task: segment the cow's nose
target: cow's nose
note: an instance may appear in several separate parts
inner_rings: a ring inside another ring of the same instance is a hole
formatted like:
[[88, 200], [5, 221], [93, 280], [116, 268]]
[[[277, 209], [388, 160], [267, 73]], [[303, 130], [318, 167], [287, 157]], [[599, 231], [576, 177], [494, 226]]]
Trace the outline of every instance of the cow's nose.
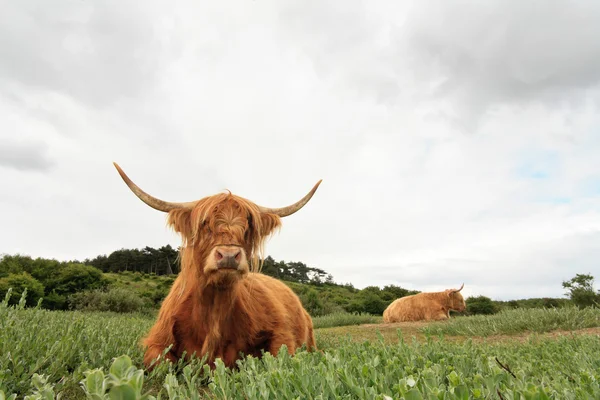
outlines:
[[221, 248], [216, 250], [215, 255], [218, 269], [236, 269], [239, 267], [241, 256], [241, 250], [238, 248]]

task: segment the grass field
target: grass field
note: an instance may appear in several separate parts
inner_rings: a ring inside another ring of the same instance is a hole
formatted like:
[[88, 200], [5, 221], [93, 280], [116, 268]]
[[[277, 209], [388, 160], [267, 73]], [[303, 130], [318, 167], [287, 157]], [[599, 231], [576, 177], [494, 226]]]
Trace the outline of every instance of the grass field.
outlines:
[[488, 317], [460, 317], [444, 323], [423, 323], [379, 324], [381, 318], [343, 314], [315, 318], [317, 344], [324, 352], [310, 353], [301, 350], [294, 358], [282, 352], [277, 358], [267, 355], [261, 360], [249, 358], [240, 363], [240, 370], [233, 372], [220, 365], [212, 372], [198, 360], [188, 365], [163, 366], [145, 375], [141, 369], [142, 351], [136, 344], [154, 321], [149, 316], [100, 313], [61, 312], [7, 306], [4, 302], [0, 307], [0, 400], [12, 394], [31, 399], [76, 399], [82, 398], [141, 399], [144, 392], [161, 399], [223, 398], [232, 399], [334, 399], [339, 398], [392, 399], [596, 399], [600, 397], [600, 310], [571, 308], [559, 310], [512, 310]]

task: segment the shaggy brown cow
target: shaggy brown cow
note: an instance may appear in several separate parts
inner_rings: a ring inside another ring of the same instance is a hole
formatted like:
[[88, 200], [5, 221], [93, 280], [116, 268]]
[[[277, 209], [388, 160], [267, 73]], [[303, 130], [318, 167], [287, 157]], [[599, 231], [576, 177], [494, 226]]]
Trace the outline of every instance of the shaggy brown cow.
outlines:
[[450, 318], [449, 311], [452, 310], [461, 312], [465, 310], [466, 306], [464, 299], [460, 292], [464, 286], [464, 282], [460, 289], [448, 289], [442, 292], [427, 292], [403, 297], [395, 300], [387, 307], [383, 314], [383, 319], [385, 323], [412, 321], [417, 321], [444, 320]]
[[248, 200], [229, 193], [219, 194], [188, 203], [170, 203], [153, 197], [143, 191], [129, 179], [115, 162], [117, 170], [130, 189], [145, 203], [155, 209], [168, 213], [168, 224], [182, 236], [181, 270], [169, 293], [163, 302], [156, 322], [142, 342], [146, 349], [143, 363], [150, 369], [168, 346], [173, 345], [165, 357], [172, 361], [177, 361], [185, 350], [187, 360], [194, 353], [200, 357], [207, 356], [207, 362], [214, 367], [214, 360], [220, 357], [227, 367], [234, 367], [240, 353], [261, 357], [261, 349], [276, 355], [284, 343], [290, 355], [305, 343], [310, 351], [316, 349], [312, 320], [293, 291], [280, 281], [259, 273], [263, 247], [266, 238], [282, 225], [280, 218], [296, 213], [310, 200], [321, 182], [320, 180], [305, 197], [293, 205], [277, 209], [261, 207]]

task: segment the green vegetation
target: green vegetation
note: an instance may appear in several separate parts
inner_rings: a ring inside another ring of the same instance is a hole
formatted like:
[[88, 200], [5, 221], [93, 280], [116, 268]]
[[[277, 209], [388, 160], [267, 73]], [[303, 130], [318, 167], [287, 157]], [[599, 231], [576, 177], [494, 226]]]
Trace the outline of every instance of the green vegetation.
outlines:
[[19, 298], [25, 287], [31, 295], [27, 298], [28, 304], [36, 304], [39, 297], [43, 297], [42, 307], [49, 309], [67, 309], [69, 296], [81, 291], [105, 288], [108, 283], [101, 271], [91, 266], [73, 262], [61, 262], [39, 258], [35, 259], [26, 256], [14, 255], [4, 255], [0, 260], [0, 296], [4, 297], [9, 288], [13, 288], [13, 295], [15, 299]]
[[579, 307], [584, 308], [582, 307], [596, 306], [600, 305], [600, 291], [596, 292], [593, 287], [594, 279], [592, 275], [586, 274], [576, 274], [576, 276], [569, 281], [563, 282], [563, 287], [567, 290], [567, 294], [571, 299], [573, 303]]
[[590, 308], [580, 309], [574, 306], [551, 309], [524, 309], [504, 310], [492, 316], [479, 315], [466, 318], [455, 318], [445, 322], [432, 324], [422, 330], [428, 334], [439, 334], [469, 336], [483, 336], [521, 333], [525, 331], [538, 332], [546, 332], [556, 330], [575, 330], [600, 326], [600, 308]]
[[35, 305], [44, 294], [44, 287], [41, 283], [26, 272], [22, 272], [17, 274], [11, 273], [0, 280], [0, 294], [4, 295], [8, 294], [9, 288], [11, 291], [11, 295], [7, 297], [9, 304], [17, 304], [22, 294], [27, 290], [29, 293], [26, 300], [26, 304], [29, 306]]
[[282, 352], [277, 358], [267, 354], [262, 360], [251, 358], [241, 361], [237, 371], [229, 371], [220, 363], [213, 372], [199, 360], [175, 365], [163, 364], [149, 374], [141, 370], [143, 353], [138, 343], [154, 322], [154, 315], [173, 283], [179, 267], [176, 250], [166, 246], [159, 249], [122, 250], [90, 260], [65, 262], [20, 256], [3, 255], [0, 259], [0, 295], [5, 299], [0, 305], [0, 400], [18, 396], [28, 399], [78, 398], [162, 399], [231, 398], [347, 398], [464, 399], [468, 398], [543, 399], [600, 398], [600, 342], [597, 337], [576, 335], [554, 339], [531, 338], [524, 343], [472, 341], [465, 338], [576, 330], [600, 326], [599, 294], [593, 289], [593, 276], [580, 274], [563, 284], [569, 299], [548, 298], [496, 301], [484, 296], [467, 297], [467, 310], [449, 321], [428, 324], [418, 323], [399, 324], [403, 333], [413, 334], [417, 338], [408, 345], [392, 325], [363, 325], [380, 323], [383, 310], [396, 298], [417, 293], [394, 285], [356, 289], [351, 284], [334, 284], [332, 275], [299, 262], [276, 262], [268, 256], [262, 272], [282, 280], [296, 293], [313, 317], [318, 347], [325, 352], [309, 353], [301, 351], [293, 358]]
[[109, 311], [121, 313], [143, 312], [147, 309], [142, 299], [131, 291], [123, 288], [112, 288], [108, 291], [100, 290], [96, 290], [80, 292], [73, 294], [70, 298], [71, 308], [75, 310], [88, 311]]
[[[141, 250], [130, 250], [122, 249], [114, 252], [109, 256], [100, 256], [82, 263], [76, 261], [62, 262], [20, 255], [5, 255], [0, 258], [0, 296], [4, 297], [9, 287], [13, 287], [13, 302], [17, 301], [24, 287], [28, 287], [30, 295], [27, 300], [29, 305], [36, 304], [39, 297], [43, 297], [42, 308], [60, 310], [72, 309], [122, 312], [139, 308], [140, 301], [147, 310], [157, 310], [177, 276], [169, 272], [179, 271], [177, 252], [168, 245], [158, 249], [147, 247]], [[288, 285], [300, 298], [307, 310], [315, 317], [340, 312], [382, 314], [387, 305], [396, 298], [418, 292], [391, 285], [383, 287], [369, 287], [359, 290], [348, 284], [341, 285], [333, 282], [333, 277], [320, 269], [309, 267], [300, 262], [278, 262], [269, 257], [264, 260], [262, 273], [275, 277]], [[119, 302], [120, 297], [111, 295], [117, 288], [131, 292]]]
[[[12, 302], [16, 302], [25, 287], [29, 290], [28, 305], [36, 304], [39, 297], [43, 297], [42, 308], [60, 310], [72, 309], [122, 312], [139, 309], [139, 303], [149, 313], [155, 312], [167, 294], [179, 270], [179, 260], [177, 250], [168, 245], [157, 249], [146, 247], [142, 249], [122, 249], [81, 262], [76, 260], [64, 262], [20, 255], [0, 255], [0, 298], [5, 295], [9, 287], [13, 288]], [[276, 261], [270, 256], [264, 260], [262, 273], [272, 276], [283, 281], [299, 296], [303, 304], [312, 316], [322, 316], [340, 312], [364, 314], [381, 315], [387, 306], [395, 299], [419, 292], [388, 284], [382, 288], [374, 286], [358, 289], [349, 284], [335, 284], [332, 276], [323, 270], [310, 267], [301, 262]], [[578, 275], [573, 280], [562, 283], [571, 299], [540, 298], [505, 301], [496, 301], [484, 296], [477, 296], [466, 299], [468, 309], [463, 313], [453, 313], [461, 315], [493, 314], [502, 310], [518, 308], [556, 308], [576, 304], [580, 306], [595, 304], [600, 295], [595, 293], [592, 287], [593, 278], [589, 275]], [[129, 292], [128, 297], [115, 296], [119, 288]]]
[[[65, 312], [26, 307], [23, 296], [19, 305], [10, 306], [6, 300], [0, 304], [0, 390], [7, 397], [11, 394], [49, 400], [60, 394], [63, 399], [92, 398], [141, 398], [144, 393], [164, 399], [222, 398], [237, 399], [273, 398], [282, 399], [307, 398], [375, 398], [435, 399], [499, 398], [498, 392], [506, 399], [572, 399], [600, 397], [600, 343], [596, 336], [566, 336], [554, 339], [532, 337], [524, 343], [479, 343], [469, 340], [447, 340], [405, 341], [402, 336], [391, 345], [378, 340], [376, 327], [370, 328], [371, 340], [356, 342], [347, 337], [316, 334], [318, 345], [324, 352], [309, 353], [301, 350], [294, 358], [282, 351], [277, 358], [267, 354], [262, 360], [247, 357], [236, 371], [227, 370], [221, 363], [212, 373], [199, 359], [189, 364], [163, 365], [145, 376], [142, 370], [142, 350], [137, 344], [153, 322], [152, 318], [133, 314]], [[565, 320], [573, 321], [572, 327], [600, 325], [597, 309], [572, 308], [555, 310], [518, 310], [502, 312], [492, 316], [455, 318], [449, 325], [480, 326], [483, 319], [490, 325], [504, 326], [497, 333], [516, 331], [507, 321], [521, 313], [520, 320], [529, 321], [529, 325], [515, 324], [521, 329], [542, 331], [564, 327], [548, 315], [563, 315]], [[325, 319], [316, 319], [321, 326], [326, 326]], [[583, 325], [574, 323], [579, 320], [588, 321]]]
[[484, 296], [478, 296], [474, 297], [470, 297], [465, 300], [467, 307], [467, 311], [466, 309], [468, 315], [478, 315], [476, 314], [485, 315], [489, 315], [494, 314], [498, 311], [499, 307], [488, 297]]
[[322, 316], [313, 317], [313, 325], [315, 329], [343, 326], [377, 323], [382, 323], [382, 318], [380, 317], [369, 314], [353, 314], [345, 312], [338, 312]]
[[6, 393], [26, 393], [34, 373], [45, 375], [51, 383], [59, 382], [63, 376], [69, 377], [55, 387], [59, 390], [68, 392], [77, 392], [78, 379], [83, 378], [83, 371], [93, 367], [110, 365], [112, 358], [122, 354], [130, 355], [138, 364], [141, 360], [137, 343], [152, 324], [153, 320], [147, 317], [130, 314], [120, 315], [112, 313], [89, 313], [45, 310], [40, 308], [24, 309], [25, 303], [23, 296], [19, 306], [8, 306], [6, 299], [0, 304], [0, 387]]

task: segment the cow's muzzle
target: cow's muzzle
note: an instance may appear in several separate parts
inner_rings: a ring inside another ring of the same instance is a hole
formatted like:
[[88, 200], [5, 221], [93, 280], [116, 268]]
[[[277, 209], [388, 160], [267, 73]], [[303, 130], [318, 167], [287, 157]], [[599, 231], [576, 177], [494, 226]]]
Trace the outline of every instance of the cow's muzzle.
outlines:
[[230, 246], [221, 246], [223, 247], [216, 248], [214, 253], [217, 269], [222, 270], [228, 269], [235, 270], [239, 268], [242, 257], [242, 250], [240, 247]]

